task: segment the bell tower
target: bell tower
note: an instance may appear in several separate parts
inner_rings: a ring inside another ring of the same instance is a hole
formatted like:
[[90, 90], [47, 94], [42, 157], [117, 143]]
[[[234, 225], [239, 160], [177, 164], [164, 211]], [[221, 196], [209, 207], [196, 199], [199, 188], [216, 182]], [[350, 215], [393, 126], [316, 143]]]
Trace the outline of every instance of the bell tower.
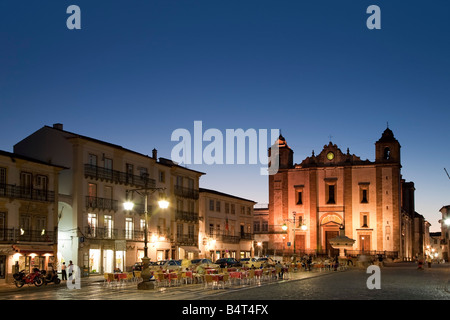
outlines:
[[387, 128], [383, 133], [381, 138], [375, 143], [376, 153], [376, 162], [383, 163], [400, 163], [400, 150], [401, 146], [397, 140], [394, 136], [393, 131]]
[[[287, 144], [284, 137], [280, 134], [279, 138], [277, 140], [274, 144], [278, 145], [279, 163], [279, 168], [282, 169], [287, 169], [292, 168], [294, 167], [293, 162], [293, 151]], [[272, 148], [273, 147], [269, 148], [269, 157], [271, 156]]]

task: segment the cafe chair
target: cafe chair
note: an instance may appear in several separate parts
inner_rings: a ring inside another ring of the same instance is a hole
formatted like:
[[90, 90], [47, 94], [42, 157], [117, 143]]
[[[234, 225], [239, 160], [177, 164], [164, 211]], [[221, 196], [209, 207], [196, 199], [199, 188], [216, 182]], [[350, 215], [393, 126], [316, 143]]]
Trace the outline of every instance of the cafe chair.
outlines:
[[205, 289], [207, 289], [210, 285], [212, 289], [214, 288], [214, 284], [213, 277], [211, 274], [205, 274], [204, 279], [205, 285]]

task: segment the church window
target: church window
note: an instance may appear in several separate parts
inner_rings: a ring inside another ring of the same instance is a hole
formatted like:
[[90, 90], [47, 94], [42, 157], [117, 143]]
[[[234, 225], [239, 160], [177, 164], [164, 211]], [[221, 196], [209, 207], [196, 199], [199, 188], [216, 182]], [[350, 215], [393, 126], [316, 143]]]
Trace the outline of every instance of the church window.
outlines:
[[362, 190], [361, 188], [361, 203], [368, 203], [368, 190], [367, 188], [363, 188]]
[[328, 184], [328, 197], [327, 204], [335, 204], [335, 186], [334, 184], [330, 184], [329, 186]]
[[384, 150], [384, 158], [385, 160], [389, 160], [391, 155], [390, 148], [388, 147], [387, 146]]
[[303, 192], [299, 191], [297, 193], [297, 200], [296, 204], [299, 204], [297, 205], [303, 204], [302, 201], [302, 193]]

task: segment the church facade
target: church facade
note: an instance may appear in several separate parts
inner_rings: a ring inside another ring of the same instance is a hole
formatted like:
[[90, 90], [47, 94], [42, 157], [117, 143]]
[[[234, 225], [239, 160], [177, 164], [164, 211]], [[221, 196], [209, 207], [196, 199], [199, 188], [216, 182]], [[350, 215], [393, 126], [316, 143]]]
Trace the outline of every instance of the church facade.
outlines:
[[329, 240], [339, 235], [340, 230], [344, 229], [345, 235], [355, 241], [352, 249], [347, 250], [347, 254], [357, 254], [364, 252], [371, 254], [383, 253], [394, 258], [410, 259], [413, 253], [410, 249], [406, 250], [405, 239], [413, 237], [403, 225], [409, 219], [402, 210], [402, 186], [400, 144], [388, 127], [379, 140], [375, 142], [375, 161], [364, 160], [348, 151], [343, 152], [332, 142], [324, 146], [319, 154], [313, 153], [299, 164], [293, 164], [293, 150], [288, 146], [284, 137], [280, 135], [277, 142], [279, 155], [279, 171], [274, 175], [269, 176], [269, 224], [275, 231], [270, 234], [268, 246], [276, 252], [289, 252], [297, 254], [312, 253], [334, 255], [338, 252], [330, 245]]

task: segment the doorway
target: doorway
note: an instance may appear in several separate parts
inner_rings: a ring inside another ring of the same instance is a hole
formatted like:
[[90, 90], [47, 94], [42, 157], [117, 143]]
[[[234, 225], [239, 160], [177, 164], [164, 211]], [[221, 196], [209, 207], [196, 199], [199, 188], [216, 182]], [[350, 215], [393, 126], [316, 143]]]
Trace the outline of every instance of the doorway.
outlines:
[[332, 247], [329, 241], [329, 240], [334, 238], [338, 236], [339, 235], [339, 231], [325, 231], [325, 233], [326, 253], [331, 257], [338, 255], [339, 255], [339, 249], [336, 249]]
[[5, 279], [6, 271], [6, 256], [4, 255], [0, 255], [0, 279]]
[[364, 252], [370, 251], [370, 235], [359, 235], [359, 239], [360, 249], [363, 253]]
[[305, 235], [301, 235], [297, 234], [296, 236], [295, 234], [295, 251], [298, 253], [302, 254], [306, 252]]
[[100, 273], [100, 249], [90, 249], [89, 252], [89, 262], [90, 272], [93, 273]]
[[104, 269], [104, 273], [111, 273], [113, 272], [114, 260], [114, 251], [112, 250], [105, 250], [103, 251], [104, 255], [104, 265], [103, 263]]

